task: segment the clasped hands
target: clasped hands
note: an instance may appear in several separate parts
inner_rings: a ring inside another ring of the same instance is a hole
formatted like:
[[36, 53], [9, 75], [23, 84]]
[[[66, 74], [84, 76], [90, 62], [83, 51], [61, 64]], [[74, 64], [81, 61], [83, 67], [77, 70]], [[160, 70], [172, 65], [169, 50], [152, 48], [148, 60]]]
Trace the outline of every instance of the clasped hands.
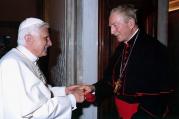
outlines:
[[66, 94], [73, 94], [75, 96], [77, 103], [81, 103], [86, 100], [89, 102], [90, 102], [94, 101], [94, 97], [91, 97], [94, 95], [90, 94], [94, 91], [94, 86], [92, 85], [88, 85], [81, 84], [77, 85], [74, 85], [66, 87], [65, 92], [66, 90]]

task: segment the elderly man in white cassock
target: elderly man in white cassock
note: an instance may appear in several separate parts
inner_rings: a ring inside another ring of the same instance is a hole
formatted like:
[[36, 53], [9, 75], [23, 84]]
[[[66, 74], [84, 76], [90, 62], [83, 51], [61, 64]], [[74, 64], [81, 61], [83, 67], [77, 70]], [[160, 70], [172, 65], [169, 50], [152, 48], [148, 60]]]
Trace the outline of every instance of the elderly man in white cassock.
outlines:
[[26, 118], [31, 119], [71, 119], [72, 110], [76, 109], [76, 102], [80, 103], [84, 101], [84, 96], [83, 91], [79, 90], [77, 86], [63, 87], [53, 87], [47, 84], [44, 76], [40, 70], [36, 63], [39, 58], [47, 55], [47, 48], [52, 45], [49, 35], [48, 29], [49, 27], [48, 23], [36, 18], [27, 18], [20, 24], [18, 32], [18, 46], [9, 51], [0, 61], [0, 119], [22, 119]]

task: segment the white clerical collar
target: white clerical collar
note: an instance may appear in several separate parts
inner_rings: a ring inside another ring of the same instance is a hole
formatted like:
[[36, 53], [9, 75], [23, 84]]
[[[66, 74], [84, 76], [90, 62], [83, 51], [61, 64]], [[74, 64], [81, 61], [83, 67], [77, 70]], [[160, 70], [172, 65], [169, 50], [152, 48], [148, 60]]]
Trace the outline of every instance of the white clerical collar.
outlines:
[[17, 49], [30, 60], [33, 62], [35, 62], [40, 58], [37, 57], [33, 54], [26, 48], [25, 47], [20, 45], [21, 46], [17, 46]]
[[125, 43], [127, 44], [130, 40], [131, 39], [132, 39], [135, 34], [140, 30], [138, 28], [133, 34], [128, 41], [124, 42]]

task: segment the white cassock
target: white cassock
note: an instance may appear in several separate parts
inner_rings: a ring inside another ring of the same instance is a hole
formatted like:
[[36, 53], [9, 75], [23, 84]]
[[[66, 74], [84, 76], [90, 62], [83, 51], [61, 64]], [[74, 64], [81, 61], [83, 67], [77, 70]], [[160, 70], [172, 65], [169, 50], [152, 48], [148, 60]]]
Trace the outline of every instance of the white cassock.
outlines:
[[14, 48], [5, 55], [0, 61], [0, 119], [56, 119], [71, 119], [72, 110], [76, 108], [76, 101], [75, 97], [71, 94], [67, 95], [65, 93], [65, 87], [51, 87], [50, 85], [46, 85], [44, 77], [39, 74], [37, 66], [36, 67], [35, 62], [38, 58], [36, 57], [23, 46], [19, 46], [16, 48]]

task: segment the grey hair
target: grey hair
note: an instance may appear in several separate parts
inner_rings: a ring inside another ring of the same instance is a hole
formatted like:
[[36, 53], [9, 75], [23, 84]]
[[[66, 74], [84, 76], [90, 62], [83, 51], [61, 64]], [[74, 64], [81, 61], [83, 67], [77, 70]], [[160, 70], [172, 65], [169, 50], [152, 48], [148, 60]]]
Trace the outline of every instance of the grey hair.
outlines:
[[[30, 34], [34, 34], [39, 32], [41, 28], [49, 28], [49, 24], [48, 23], [36, 18], [28, 18], [23, 21], [21, 23], [19, 27], [18, 34], [17, 44], [19, 45], [23, 45], [23, 47], [26, 43], [25, 39], [25, 35]], [[33, 23], [34, 20], [38, 20], [36, 21]]]
[[135, 23], [137, 23], [137, 14], [136, 16], [137, 12], [136, 14], [137, 10], [134, 6], [135, 5], [129, 4], [122, 4], [124, 5], [120, 5], [117, 7], [112, 9], [110, 13], [110, 14], [115, 13], [121, 13], [128, 19], [132, 18], [133, 19], [135, 20]]

